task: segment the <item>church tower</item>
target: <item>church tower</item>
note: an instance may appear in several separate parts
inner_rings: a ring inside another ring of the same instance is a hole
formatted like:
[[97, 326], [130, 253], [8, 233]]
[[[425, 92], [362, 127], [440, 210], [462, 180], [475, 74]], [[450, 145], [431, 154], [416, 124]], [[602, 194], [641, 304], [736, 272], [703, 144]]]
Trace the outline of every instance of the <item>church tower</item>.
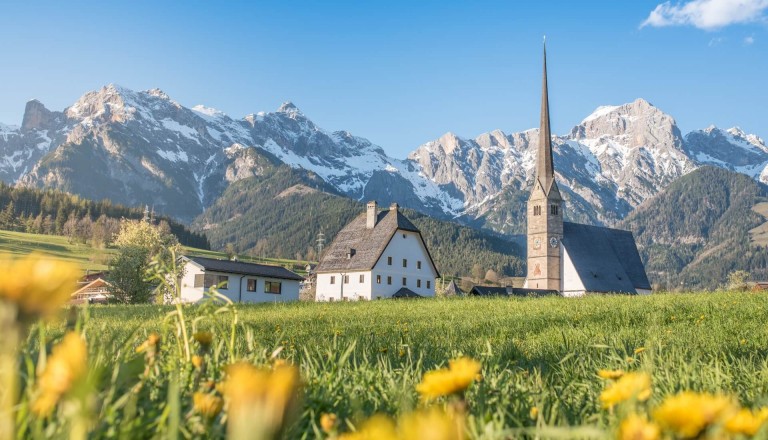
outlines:
[[562, 283], [561, 264], [561, 240], [563, 236], [563, 218], [562, 199], [555, 180], [553, 161], [548, 99], [546, 56], [546, 47], [544, 47], [543, 79], [540, 128], [534, 180], [527, 206], [527, 269], [526, 288], [533, 289], [561, 290]]

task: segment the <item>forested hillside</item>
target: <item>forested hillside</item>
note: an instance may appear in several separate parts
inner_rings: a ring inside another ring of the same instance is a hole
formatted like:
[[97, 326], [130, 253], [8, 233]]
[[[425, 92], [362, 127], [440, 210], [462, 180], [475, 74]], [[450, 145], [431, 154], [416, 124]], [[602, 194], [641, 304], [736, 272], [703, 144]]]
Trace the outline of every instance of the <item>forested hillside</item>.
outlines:
[[[40, 234], [68, 236], [71, 240], [86, 241], [97, 247], [107, 246], [113, 235], [119, 228], [119, 219], [141, 219], [144, 215], [144, 208], [132, 208], [114, 203], [108, 200], [94, 201], [60, 191], [18, 187], [12, 187], [0, 182], [0, 229]], [[153, 219], [161, 224], [165, 223], [182, 245], [209, 250], [210, 246], [204, 234], [190, 231], [187, 227], [168, 217], [161, 216]]]
[[[317, 258], [316, 242], [319, 232], [325, 234], [327, 246], [338, 231], [365, 209], [362, 203], [337, 195], [314, 174], [281, 166], [261, 175], [242, 180], [232, 185], [217, 202], [195, 221], [193, 226], [204, 231], [216, 250], [232, 243], [237, 252], [259, 255], [313, 260]], [[524, 275], [524, 264], [520, 257], [521, 251], [517, 245], [507, 240], [477, 230], [438, 220], [406, 209], [404, 213], [420, 228], [441, 273], [445, 275], [468, 275], [475, 264], [504, 276]]]
[[724, 283], [729, 272], [737, 270], [748, 270], [754, 279], [763, 279], [767, 277], [768, 250], [751, 242], [749, 231], [765, 222], [765, 218], [752, 209], [757, 203], [764, 202], [768, 196], [765, 186], [742, 174], [711, 167], [702, 167], [676, 181], [660, 194], [642, 204], [618, 226], [634, 232], [649, 277], [653, 282], [663, 285], [712, 288]]

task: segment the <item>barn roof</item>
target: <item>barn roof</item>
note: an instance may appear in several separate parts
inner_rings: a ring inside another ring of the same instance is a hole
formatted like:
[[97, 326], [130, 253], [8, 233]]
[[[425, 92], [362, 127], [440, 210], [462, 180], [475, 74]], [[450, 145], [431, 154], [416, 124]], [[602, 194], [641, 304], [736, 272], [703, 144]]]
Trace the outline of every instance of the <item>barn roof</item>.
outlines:
[[573, 264], [587, 291], [596, 292], [636, 293], [636, 289], [647, 289], [651, 288], [632, 233], [628, 231], [574, 223], [564, 222], [564, 234], [562, 242]]
[[267, 265], [226, 260], [222, 260], [196, 256], [185, 256], [184, 258], [194, 263], [207, 271], [222, 272], [243, 275], [260, 276], [264, 277], [290, 280], [303, 281], [303, 277], [289, 270], [279, 266]]
[[414, 232], [419, 235], [433, 268], [437, 271], [428, 249], [418, 228], [397, 209], [389, 209], [377, 213], [377, 221], [375, 227], [371, 229], [367, 228], [367, 213], [363, 212], [338, 232], [322, 259], [316, 270], [316, 273], [370, 270], [375, 266], [392, 238], [400, 230]]

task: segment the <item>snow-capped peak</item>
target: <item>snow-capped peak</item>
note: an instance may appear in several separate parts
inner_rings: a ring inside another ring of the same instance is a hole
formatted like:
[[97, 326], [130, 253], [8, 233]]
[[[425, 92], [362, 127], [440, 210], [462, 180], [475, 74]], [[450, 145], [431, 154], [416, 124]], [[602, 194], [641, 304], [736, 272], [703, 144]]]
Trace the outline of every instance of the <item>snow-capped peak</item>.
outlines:
[[214, 108], [203, 106], [205, 105], [196, 105], [190, 109], [200, 116], [206, 119], [217, 119], [222, 118], [228, 116], [223, 112]]
[[749, 143], [764, 149], [766, 148], [764, 141], [758, 136], [754, 134], [748, 134], [739, 127], [735, 126], [725, 131], [735, 138], [747, 141]]
[[145, 93], [151, 96], [159, 98], [165, 100], [171, 100], [169, 96], [165, 92], [158, 88], [155, 88], [145, 91]]
[[291, 101], [285, 101], [277, 110], [278, 113], [284, 113], [290, 116], [294, 116], [301, 115], [303, 116], [303, 114], [298, 107], [294, 105]]

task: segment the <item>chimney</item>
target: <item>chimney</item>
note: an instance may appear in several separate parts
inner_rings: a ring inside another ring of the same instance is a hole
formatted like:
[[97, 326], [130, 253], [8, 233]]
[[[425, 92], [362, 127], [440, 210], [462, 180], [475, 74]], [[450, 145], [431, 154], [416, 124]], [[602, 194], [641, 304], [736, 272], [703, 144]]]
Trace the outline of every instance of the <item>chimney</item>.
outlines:
[[377, 213], [378, 207], [376, 201], [370, 201], [367, 205], [367, 218], [366, 229], [373, 229], [377, 222]]
[[399, 207], [397, 203], [395, 202], [393, 202], [390, 206], [390, 211], [397, 211]]

